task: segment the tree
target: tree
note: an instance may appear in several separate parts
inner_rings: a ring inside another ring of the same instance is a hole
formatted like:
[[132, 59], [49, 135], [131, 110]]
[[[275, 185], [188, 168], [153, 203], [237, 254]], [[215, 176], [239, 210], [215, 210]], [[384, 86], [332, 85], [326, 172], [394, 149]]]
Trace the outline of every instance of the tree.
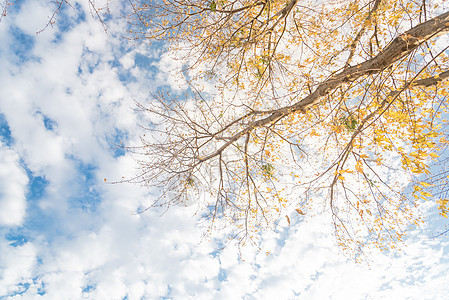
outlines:
[[[210, 224], [210, 231], [224, 228], [241, 243], [257, 242], [258, 231], [275, 227], [278, 220], [293, 210], [301, 217], [318, 209], [330, 213], [338, 244], [351, 253], [361, 252], [367, 244], [385, 249], [396, 246], [410, 224], [419, 224], [421, 220], [415, 209], [422, 199], [436, 200], [441, 216], [449, 213], [447, 162], [447, 100], [449, 12], [443, 1], [341, 0], [322, 1], [294, 0], [130, 0], [132, 10], [127, 19], [131, 26], [130, 35], [131, 40], [147, 42], [162, 41], [184, 63], [180, 74], [188, 80], [190, 87], [184, 95], [175, 95], [169, 91], [156, 94], [150, 103], [137, 105], [152, 115], [147, 136], [142, 136], [142, 147], [129, 148], [142, 155], [139, 161], [142, 173], [129, 180], [160, 189], [162, 195], [150, 207], [196, 203]], [[54, 24], [57, 13], [71, 1], [55, 1], [55, 12], [49, 18], [47, 26]], [[87, 0], [94, 15], [103, 23], [101, 15], [108, 7], [98, 8], [93, 0]], [[2, 10], [1, 20], [18, 1], [5, 0], [0, 2]], [[203, 85], [215, 87], [204, 90]]]
[[[184, 204], [195, 199], [206, 219], [210, 220], [210, 229], [231, 228], [230, 235], [241, 243], [256, 242], [259, 230], [274, 228], [278, 220], [296, 208], [299, 217], [320, 208], [330, 214], [338, 244], [350, 253], [357, 253], [370, 245], [385, 249], [396, 247], [411, 224], [422, 222], [416, 208], [421, 199], [433, 199], [431, 189], [444, 184], [446, 173], [433, 174], [430, 166], [447, 146], [446, 120], [448, 105], [448, 89], [446, 80], [449, 76], [448, 51], [449, 13], [445, 4], [430, 1], [384, 0], [281, 1], [277, 0], [132, 0], [133, 12], [127, 17], [131, 25], [130, 38], [150, 43], [161, 39], [181, 59], [184, 66], [180, 72], [189, 81], [190, 87], [183, 96], [161, 91], [147, 104], [138, 104], [142, 110], [152, 115], [147, 135], [142, 137], [142, 146], [131, 149], [143, 155], [138, 161], [142, 172], [130, 181], [161, 189], [161, 197], [149, 207]], [[444, 217], [448, 210], [446, 195], [434, 193]], [[201, 87], [213, 83], [215, 93]]]

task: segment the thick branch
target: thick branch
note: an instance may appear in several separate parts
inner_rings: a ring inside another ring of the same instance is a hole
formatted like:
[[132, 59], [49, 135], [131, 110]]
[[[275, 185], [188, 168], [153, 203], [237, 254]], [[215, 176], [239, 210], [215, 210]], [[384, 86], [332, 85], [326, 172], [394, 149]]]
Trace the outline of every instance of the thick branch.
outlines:
[[[271, 124], [290, 114], [300, 111], [304, 111], [310, 107], [318, 103], [320, 99], [331, 91], [346, 83], [352, 82], [363, 76], [378, 73], [387, 68], [404, 57], [408, 55], [424, 42], [428, 40], [449, 32], [449, 11], [437, 17], [416, 26], [394, 39], [386, 48], [373, 58], [357, 65], [348, 68], [339, 73], [332, 76], [317, 87], [315, 91], [291, 106], [284, 107], [277, 110], [267, 117], [258, 120], [251, 123], [245, 128], [234, 135], [224, 144], [217, 150], [209, 155], [200, 159], [198, 164], [210, 159], [223, 152], [226, 148], [245, 135], [257, 128]], [[433, 84], [429, 81], [429, 85]]]
[[427, 40], [441, 35], [445, 33], [449, 32], [449, 11], [439, 16], [424, 23], [420, 24], [394, 39], [388, 46], [375, 57], [369, 60], [349, 68], [331, 77], [327, 80], [319, 85], [314, 92], [293, 105], [279, 110], [278, 114], [283, 115], [298, 111], [304, 110], [317, 103], [319, 99], [327, 94], [332, 90], [346, 83], [352, 82], [363, 76], [377, 73], [387, 68], [402, 58], [408, 55], [420, 45]]
[[418, 80], [413, 83], [412, 82], [412, 86], [417, 86], [428, 87], [436, 84], [448, 78], [449, 78], [449, 70], [439, 74], [436, 76], [419, 80]]

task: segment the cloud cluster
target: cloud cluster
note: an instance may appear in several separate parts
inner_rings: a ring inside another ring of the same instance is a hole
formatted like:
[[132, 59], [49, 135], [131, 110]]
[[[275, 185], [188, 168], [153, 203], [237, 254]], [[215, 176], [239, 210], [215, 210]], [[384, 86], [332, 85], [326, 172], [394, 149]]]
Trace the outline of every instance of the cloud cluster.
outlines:
[[99, 22], [90, 17], [88, 1], [73, 1], [71, 7], [65, 7], [55, 25], [35, 36], [36, 31], [44, 27], [54, 7], [41, 1], [29, 0], [0, 23], [0, 102], [2, 143], [0, 150], [0, 291], [0, 297], [15, 299], [175, 299], [396, 299], [406, 298], [435, 299], [447, 295], [448, 245], [419, 232], [412, 236], [402, 254], [372, 253], [370, 265], [358, 265], [341, 255], [335, 247], [331, 229], [325, 215], [303, 220], [303, 216], [291, 216], [292, 224], [280, 223], [277, 231], [263, 237], [262, 246], [270, 255], [252, 248], [240, 249], [230, 245], [218, 251], [223, 244], [222, 240], [205, 238], [194, 207], [173, 207], [167, 211], [155, 209], [139, 215], [130, 213], [147, 205], [157, 196], [153, 191], [135, 185], [110, 183], [123, 177], [130, 178], [136, 171], [133, 156], [120, 148], [121, 143], [136, 145], [141, 133], [138, 124], [144, 125], [145, 119], [135, 111], [134, 99], [143, 101], [161, 86], [169, 86], [178, 91], [183, 82], [177, 81], [172, 72], [179, 62], [155, 49], [131, 46], [121, 37], [126, 25], [120, 18], [126, 8], [120, 0], [111, 2], [111, 18], [107, 35]]

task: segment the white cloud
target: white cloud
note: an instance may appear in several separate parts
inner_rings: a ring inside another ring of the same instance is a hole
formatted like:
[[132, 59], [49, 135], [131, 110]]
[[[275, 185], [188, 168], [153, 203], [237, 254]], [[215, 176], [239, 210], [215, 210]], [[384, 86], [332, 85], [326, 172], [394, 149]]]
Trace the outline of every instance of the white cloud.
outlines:
[[0, 143], [0, 165], [2, 166], [0, 169], [0, 226], [20, 226], [24, 219], [26, 212], [26, 201], [25, 197], [27, 190], [28, 178], [26, 172], [20, 165], [19, 157], [17, 153]]
[[32, 283], [33, 272], [36, 262], [36, 249], [30, 242], [17, 247], [12, 247], [2, 238], [0, 242], [0, 296], [6, 295], [23, 290], [25, 289], [23, 285]]
[[187, 88], [187, 83], [183, 75], [178, 71], [183, 67], [183, 62], [180, 58], [176, 58], [176, 53], [167, 52], [162, 54], [160, 60], [157, 64], [159, 71], [156, 77], [158, 85], [166, 85], [170, 87], [174, 92], [179, 92]]
[[[54, 7], [56, 10], [56, 6], [50, 5], [44, 1], [28, 1], [30, 0], [20, 3], [20, 8], [21, 12], [15, 18], [15, 25], [17, 26], [27, 34], [32, 35], [41, 30], [45, 28], [49, 21], [52, 14]], [[6, 20], [9, 18], [5, 18]]]
[[[35, 46], [30, 50], [36, 58], [18, 64], [16, 55], [10, 50], [13, 43], [18, 43], [4, 27], [17, 24], [25, 33], [33, 34], [47, 16], [49, 9], [34, 1], [24, 5], [24, 10], [0, 26], [0, 49], [5, 55], [0, 56], [0, 110], [5, 116], [14, 139], [14, 146], [0, 148], [0, 189], [3, 193], [0, 204], [0, 220], [3, 226], [22, 225], [28, 241], [14, 246], [9, 228], [0, 229], [0, 297], [10, 295], [15, 298], [34, 299], [42, 292], [46, 299], [143, 299], [171, 298], [176, 299], [400, 299], [406, 297], [424, 299], [444, 298], [447, 294], [448, 245], [440, 243], [441, 239], [430, 240], [422, 235], [411, 236], [402, 255], [372, 253], [370, 265], [358, 265], [343, 257], [335, 246], [329, 222], [324, 215], [302, 221], [292, 218], [290, 228], [284, 221], [277, 231], [264, 237], [263, 249], [273, 252], [268, 255], [251, 248], [243, 249], [242, 257], [232, 244], [221, 251], [215, 251], [219, 244], [202, 239], [202, 226], [198, 222], [195, 207], [173, 207], [167, 212], [155, 209], [139, 215], [129, 213], [151, 203], [155, 196], [153, 192], [132, 184], [107, 184], [112, 181], [130, 177], [137, 171], [131, 154], [115, 157], [110, 141], [121, 131], [127, 144], [137, 143], [140, 131], [135, 124], [146, 121], [134, 112], [133, 98], [143, 101], [161, 84], [170, 84], [175, 90], [184, 84], [169, 74], [180, 63], [166, 55], [152, 65], [160, 68], [158, 75], [135, 64], [135, 55], [146, 53], [144, 48], [122, 50], [128, 43], [117, 38], [124, 25], [119, 21], [112, 21], [109, 34], [105, 34], [100, 24], [87, 16], [85, 23], [75, 24], [66, 32], [60, 32], [56, 26], [37, 36], [31, 35]], [[30, 215], [25, 215], [28, 177], [19, 163], [20, 158], [34, 175], [43, 177], [49, 182], [41, 199], [29, 199]], [[132, 82], [120, 82], [120, 73], [129, 71], [135, 76]], [[123, 7], [112, 1], [113, 15], [119, 16]], [[45, 126], [45, 117], [55, 122], [51, 131]], [[158, 58], [158, 53], [148, 49], [150, 58]], [[98, 203], [90, 203], [96, 192], [99, 198]], [[79, 3], [87, 10], [87, 0]], [[70, 15], [75, 18], [78, 12], [70, 11]], [[91, 167], [88, 176], [83, 168]], [[55, 44], [54, 39], [60, 34], [61, 38]], [[37, 15], [30, 15], [35, 6]]]
[[120, 59], [120, 63], [122, 64], [125, 69], [129, 69], [133, 67], [135, 64], [135, 52], [129, 52]]

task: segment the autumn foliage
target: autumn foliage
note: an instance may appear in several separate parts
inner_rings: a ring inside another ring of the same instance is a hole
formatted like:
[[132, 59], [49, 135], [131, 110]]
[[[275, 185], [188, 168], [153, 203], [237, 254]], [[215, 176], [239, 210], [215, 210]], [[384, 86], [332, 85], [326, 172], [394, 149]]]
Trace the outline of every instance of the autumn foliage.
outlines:
[[447, 143], [447, 124], [449, 63], [448, 58], [449, 7], [444, 2], [396, 0], [328, 1], [286, 0], [178, 0], [132, 0], [133, 11], [128, 17], [131, 39], [148, 43], [163, 41], [167, 47], [183, 64], [180, 74], [189, 82], [190, 87], [183, 96], [168, 91], [156, 94], [149, 103], [138, 105], [152, 116], [147, 135], [142, 137], [143, 146], [131, 149], [143, 155], [139, 161], [142, 172], [133, 181], [161, 189], [161, 197], [151, 206], [196, 203], [201, 213], [210, 223], [210, 231], [226, 229], [230, 236], [241, 243], [256, 242], [261, 230], [276, 228], [279, 219], [310, 218], [318, 211], [328, 213], [334, 227], [337, 243], [350, 253], [361, 252], [365, 247], [394, 248], [410, 226], [422, 222], [416, 206], [424, 199], [437, 202], [442, 215], [446, 217], [449, 209], [445, 193], [447, 174], [444, 170]]

